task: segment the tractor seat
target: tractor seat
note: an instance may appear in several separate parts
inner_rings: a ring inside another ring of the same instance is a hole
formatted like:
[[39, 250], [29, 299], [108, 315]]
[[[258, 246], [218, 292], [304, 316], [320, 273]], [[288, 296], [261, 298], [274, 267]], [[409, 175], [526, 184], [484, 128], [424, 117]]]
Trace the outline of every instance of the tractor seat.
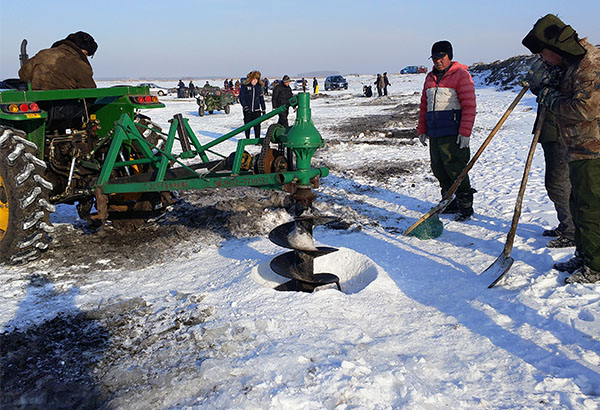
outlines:
[[46, 125], [46, 130], [50, 131], [77, 128], [81, 128], [83, 122], [83, 118], [86, 111], [84, 106], [85, 102], [74, 99], [69, 99], [67, 100], [56, 100], [39, 102], [39, 106], [48, 113], [48, 119]]
[[6, 79], [0, 82], [0, 89], [11, 89], [23, 91], [27, 91], [28, 90], [27, 83], [17, 78], [9, 78], [11, 79]]

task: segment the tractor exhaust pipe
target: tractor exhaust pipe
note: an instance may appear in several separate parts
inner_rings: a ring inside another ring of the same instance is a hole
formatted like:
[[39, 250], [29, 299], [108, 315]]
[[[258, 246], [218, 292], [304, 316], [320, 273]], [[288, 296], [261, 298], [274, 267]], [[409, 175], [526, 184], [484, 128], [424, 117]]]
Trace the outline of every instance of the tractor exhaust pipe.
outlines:
[[20, 49], [21, 52], [19, 56], [20, 66], [21, 68], [27, 62], [29, 58], [26, 50], [27, 44], [27, 40], [25, 39], [23, 39], [21, 44]]

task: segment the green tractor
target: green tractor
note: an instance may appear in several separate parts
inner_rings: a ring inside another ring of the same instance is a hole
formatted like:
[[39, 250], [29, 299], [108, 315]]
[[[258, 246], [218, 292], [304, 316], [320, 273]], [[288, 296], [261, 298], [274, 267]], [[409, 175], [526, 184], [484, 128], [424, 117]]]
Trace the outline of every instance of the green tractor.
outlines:
[[[328, 175], [328, 168], [311, 168], [311, 159], [317, 149], [324, 146], [324, 141], [311, 122], [308, 93], [301, 93], [287, 104], [202, 146], [185, 119], [177, 113], [171, 121], [167, 133], [138, 111], [165, 107], [146, 87], [122, 86], [107, 88], [36, 91], [25, 83], [4, 81], [0, 91], [0, 262], [23, 263], [37, 258], [49, 244], [48, 234], [54, 230], [48, 216], [57, 204], [76, 204], [79, 216], [93, 226], [99, 226], [109, 219], [115, 227], [136, 225], [160, 212], [171, 202], [171, 191], [226, 187], [251, 186], [289, 192], [300, 210], [309, 208], [314, 198], [311, 188], [318, 188], [319, 178]], [[293, 127], [286, 129], [276, 124], [270, 125], [265, 138], [238, 139], [236, 152], [228, 154], [218, 153], [213, 147], [279, 114], [290, 107], [297, 107], [297, 118]], [[253, 157], [244, 148], [251, 145], [260, 146], [260, 153]], [[175, 140], [179, 141], [182, 151], [178, 154], [172, 153]], [[199, 162], [191, 165], [187, 160], [199, 157]]]
[[224, 111], [226, 115], [230, 113], [230, 106], [235, 103], [235, 97], [231, 91], [223, 90], [216, 86], [211, 86], [206, 84], [201, 90], [196, 98], [197, 103], [199, 107], [198, 112], [199, 116], [203, 116], [207, 110], [209, 114], [213, 114], [214, 111]]
[[[91, 215], [95, 200], [93, 191], [116, 130], [116, 123], [123, 114], [130, 119], [148, 142], [157, 145], [164, 143], [160, 128], [146, 117], [135, 112], [141, 109], [165, 107], [156, 98], [150, 95], [147, 87], [118, 87], [99, 89], [33, 91], [25, 84], [11, 83], [19, 89], [1, 89], [0, 94], [0, 261], [23, 262], [36, 258], [40, 252], [48, 247], [48, 234], [53, 230], [49, 220], [49, 213], [54, 211], [54, 204], [77, 204], [78, 215], [94, 226], [102, 223]], [[146, 195], [111, 196], [108, 205], [114, 212], [137, 209], [155, 210], [161, 202], [165, 205], [166, 196], [160, 194]], [[118, 155], [124, 159], [139, 158], [141, 154], [135, 145], [129, 144], [122, 147]], [[124, 176], [143, 171], [143, 166], [114, 169], [113, 177]]]

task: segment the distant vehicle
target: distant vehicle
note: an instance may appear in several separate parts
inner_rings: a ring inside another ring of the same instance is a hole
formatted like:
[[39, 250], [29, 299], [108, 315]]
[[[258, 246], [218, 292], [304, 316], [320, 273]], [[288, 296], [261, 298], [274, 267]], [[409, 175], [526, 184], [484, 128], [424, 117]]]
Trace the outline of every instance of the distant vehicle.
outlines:
[[170, 91], [168, 88], [159, 86], [154, 83], [141, 83], [137, 86], [148, 86], [150, 90], [150, 94], [153, 95], [164, 96], [170, 93]]
[[400, 71], [400, 74], [410, 74], [427, 73], [427, 68], [424, 66], [407, 66]]
[[324, 84], [325, 90], [348, 89], [348, 84], [346, 79], [340, 75], [336, 75], [332, 76], [328, 76], [325, 80]]
[[[302, 90], [303, 88], [303, 83], [302, 79], [297, 79], [293, 82], [292, 89], [295, 90]], [[307, 87], [308, 89], [308, 86]]]
[[200, 90], [199, 95], [195, 98], [199, 107], [198, 112], [199, 116], [204, 116], [206, 110], [210, 114], [218, 110], [223, 110], [226, 114], [230, 114], [230, 105], [234, 104], [236, 97], [233, 90], [225, 90], [216, 86], [204, 85]]

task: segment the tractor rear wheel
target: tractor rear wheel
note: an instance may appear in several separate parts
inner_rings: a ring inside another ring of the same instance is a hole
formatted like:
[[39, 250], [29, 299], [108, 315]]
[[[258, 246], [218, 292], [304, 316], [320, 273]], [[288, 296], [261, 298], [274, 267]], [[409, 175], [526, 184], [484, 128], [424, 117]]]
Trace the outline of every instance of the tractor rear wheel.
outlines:
[[231, 113], [230, 112], [230, 105], [228, 104], [226, 104], [224, 108], [224, 112], [227, 114]]
[[157, 148], [162, 149], [165, 143], [166, 143], [167, 137], [162, 134], [162, 129], [159, 125], [155, 123], [148, 117], [142, 114], [136, 114], [134, 118], [134, 122], [136, 125], [136, 127], [145, 140]]
[[49, 213], [54, 211], [54, 206], [48, 202], [49, 194], [53, 185], [42, 177], [46, 167], [46, 163], [36, 157], [37, 145], [27, 140], [24, 132], [0, 125], [0, 261], [11, 263], [24, 263], [37, 258], [43, 250], [47, 249], [49, 239], [47, 234], [54, 230], [49, 220]]
[[204, 116], [205, 112], [205, 108], [204, 104], [200, 104], [199, 106], [198, 113], [200, 117]]

